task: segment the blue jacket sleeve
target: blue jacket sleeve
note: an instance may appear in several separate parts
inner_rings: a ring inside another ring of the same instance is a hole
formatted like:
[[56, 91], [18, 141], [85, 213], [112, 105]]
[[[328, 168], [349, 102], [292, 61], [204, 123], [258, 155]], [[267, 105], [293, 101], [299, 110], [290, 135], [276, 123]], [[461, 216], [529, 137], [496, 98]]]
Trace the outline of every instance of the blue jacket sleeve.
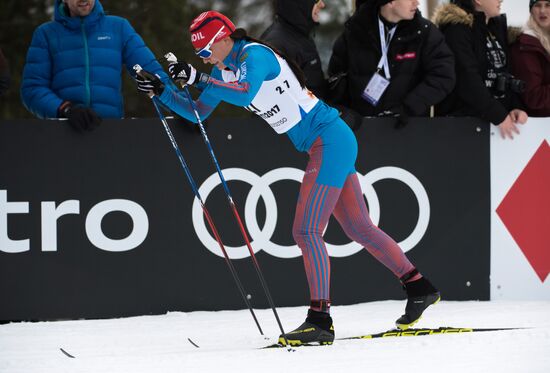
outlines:
[[[178, 91], [171, 86], [167, 86], [159, 98], [161, 102], [174, 112], [184, 118], [196, 124], [197, 122], [191, 103], [186, 94], [185, 91]], [[202, 121], [206, 119], [220, 102], [221, 100], [207, 93], [203, 92], [198, 99], [194, 101], [194, 105], [198, 113], [201, 120]]]
[[164, 71], [152, 52], [145, 44], [143, 40], [126, 19], [123, 19], [122, 31], [124, 43], [123, 48], [123, 62], [131, 75], [135, 77], [135, 73], [133, 70], [133, 65], [138, 64], [145, 70], [153, 73], [159, 75], [164, 84], [170, 84], [171, 81], [168, 76]]
[[[172, 86], [166, 87], [162, 95], [159, 97], [160, 101], [174, 112], [184, 118], [194, 123], [197, 123], [197, 121], [190, 101], [185, 91], [178, 91], [173, 84]], [[193, 102], [201, 121], [206, 119], [213, 111], [221, 101], [220, 99], [208, 93], [204, 93], [204, 89], [208, 86], [200, 81], [196, 87], [202, 92], [198, 99]], [[214, 66], [211, 76], [214, 79], [221, 79], [221, 72]]]
[[257, 46], [249, 48], [245, 58], [240, 63], [239, 67], [241, 75], [237, 82], [227, 83], [213, 77], [203, 92], [211, 95], [231, 104], [244, 107], [250, 105], [260, 88], [264, 80], [268, 80], [272, 76], [276, 76], [279, 72], [280, 68], [273, 53], [264, 47]]
[[59, 96], [52, 91], [50, 87], [52, 78], [51, 73], [52, 62], [44, 25], [35, 30], [30, 46], [27, 53], [26, 62], [23, 71], [21, 90], [21, 98], [23, 103], [28, 110], [39, 118], [57, 118], [57, 110], [63, 101]]

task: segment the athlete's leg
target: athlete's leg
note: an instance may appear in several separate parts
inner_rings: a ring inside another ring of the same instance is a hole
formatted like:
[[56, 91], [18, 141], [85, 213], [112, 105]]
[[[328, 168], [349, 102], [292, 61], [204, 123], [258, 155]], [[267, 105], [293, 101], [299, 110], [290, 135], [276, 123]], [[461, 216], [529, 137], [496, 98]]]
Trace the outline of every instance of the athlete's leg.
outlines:
[[[379, 228], [374, 225], [371, 220], [364, 200], [359, 181], [355, 172], [352, 172], [347, 178], [334, 211], [334, 215], [349, 238], [365, 247], [369, 252], [372, 255], [394, 273], [400, 279], [412, 272], [415, 268], [402, 251], [394, 240]], [[418, 273], [407, 279], [407, 281], [413, 281], [418, 279], [422, 276]]]
[[330, 300], [330, 260], [322, 236], [340, 194], [340, 188], [316, 183], [323, 160], [323, 141], [319, 137], [310, 150], [310, 159], [306, 168], [299, 195], [293, 227], [293, 235], [296, 242], [302, 251], [303, 259], [310, 292], [310, 298], [312, 302], [312, 310], [328, 312]]
[[431, 283], [431, 282], [420, 274], [398, 246], [396, 242], [380, 229], [372, 224], [367, 209], [356, 173], [352, 172], [348, 177], [333, 213], [345, 232], [351, 239], [361, 244], [376, 258], [395, 274], [402, 282], [408, 298], [404, 314], [396, 322], [396, 326], [401, 329], [406, 329], [414, 325], [420, 318], [427, 307], [438, 302], [440, 298], [440, 293]]
[[354, 135], [344, 122], [339, 121], [337, 124], [329, 126], [314, 143], [309, 151], [310, 159], [306, 169], [299, 196], [293, 228], [293, 235], [296, 242], [302, 251], [306, 273], [309, 285], [312, 310], [327, 312], [330, 304], [330, 261], [322, 235], [339, 198], [340, 193], [347, 177], [348, 171], [354, 164], [357, 152], [357, 145]]

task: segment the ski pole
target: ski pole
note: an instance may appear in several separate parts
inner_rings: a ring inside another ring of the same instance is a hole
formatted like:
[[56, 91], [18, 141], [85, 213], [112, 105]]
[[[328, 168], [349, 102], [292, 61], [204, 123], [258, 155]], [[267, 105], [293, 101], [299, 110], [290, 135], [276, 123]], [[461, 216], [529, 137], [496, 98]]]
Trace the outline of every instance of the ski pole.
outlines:
[[[155, 96], [151, 93], [150, 97], [159, 117], [182, 166], [196, 198], [197, 198], [201, 205], [203, 213], [217, 241], [224, 256], [226, 262], [244, 301], [251, 313], [261, 335], [264, 335], [256, 316], [246, 295], [245, 290], [229, 257], [219, 234], [215, 226], [210, 214], [205, 205], [202, 199], [196, 184], [188, 166], [170, 129], [165, 117], [160, 109]], [[139, 76], [143, 76], [147, 79], [146, 73], [142, 70], [141, 66], [136, 64], [133, 68]]]
[[[220, 179], [227, 197], [229, 204], [240, 229], [241, 234], [245, 242], [250, 254], [256, 271], [267, 299], [273, 312], [279, 327], [287, 346], [290, 348], [287, 338], [269, 290], [258, 261], [251, 246], [250, 241], [230, 192], [229, 188], [220, 167], [203, 125], [192, 97], [188, 89], [187, 85], [182, 85], [183, 90], [184, 90], [189, 101], [204, 141], [207, 147]], [[177, 58], [173, 53], [169, 52], [165, 56], [168, 62], [177, 63]]]

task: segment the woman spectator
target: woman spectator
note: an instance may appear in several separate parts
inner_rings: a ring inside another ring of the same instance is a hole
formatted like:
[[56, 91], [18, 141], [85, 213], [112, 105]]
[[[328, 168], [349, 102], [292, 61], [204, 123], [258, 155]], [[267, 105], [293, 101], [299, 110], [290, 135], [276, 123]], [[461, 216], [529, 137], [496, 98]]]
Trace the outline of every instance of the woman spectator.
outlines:
[[550, 4], [550, 0], [529, 0], [530, 16], [521, 34], [511, 47], [512, 70], [515, 76], [526, 82], [526, 88], [522, 95], [523, 100], [529, 115], [537, 117], [550, 117]]
[[440, 6], [434, 15], [434, 23], [439, 26], [455, 56], [456, 79], [457, 83], [454, 90], [436, 109], [437, 115], [477, 116], [499, 126], [502, 137], [513, 138], [513, 133], [519, 133], [517, 125], [527, 122], [527, 114], [522, 110], [519, 96], [523, 83], [510, 75], [508, 63], [508, 46], [506, 17], [500, 13], [501, 0], [451, 0], [450, 4]]

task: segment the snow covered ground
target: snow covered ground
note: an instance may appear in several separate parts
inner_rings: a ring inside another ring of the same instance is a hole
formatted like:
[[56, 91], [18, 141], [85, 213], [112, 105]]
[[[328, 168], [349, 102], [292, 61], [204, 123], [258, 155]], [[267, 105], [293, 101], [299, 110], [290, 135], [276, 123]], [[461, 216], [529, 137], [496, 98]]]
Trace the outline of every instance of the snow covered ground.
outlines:
[[[435, 327], [444, 326], [478, 328], [527, 328], [518, 330], [430, 336], [338, 341], [332, 346], [308, 347], [297, 348], [295, 352], [289, 352], [285, 349], [257, 349], [275, 341], [278, 334], [278, 328], [271, 310], [256, 310], [259, 320], [269, 340], [259, 335], [248, 310], [214, 312], [170, 313], [166, 315], [104, 320], [87, 320], [33, 323], [14, 323], [0, 326], [0, 373], [123, 372], [135, 373], [200, 372], [379, 372], [383, 371], [432, 372], [550, 372], [550, 302], [455, 302], [443, 301], [428, 310], [417, 327]], [[337, 337], [376, 333], [391, 329], [394, 321], [403, 311], [404, 301], [382, 301], [349, 306], [336, 306], [332, 308]], [[299, 325], [305, 317], [306, 307], [278, 309], [285, 329], [289, 331]], [[60, 347], [76, 357], [70, 358], [63, 354]], [[193, 347], [188, 338], [201, 347]]]

